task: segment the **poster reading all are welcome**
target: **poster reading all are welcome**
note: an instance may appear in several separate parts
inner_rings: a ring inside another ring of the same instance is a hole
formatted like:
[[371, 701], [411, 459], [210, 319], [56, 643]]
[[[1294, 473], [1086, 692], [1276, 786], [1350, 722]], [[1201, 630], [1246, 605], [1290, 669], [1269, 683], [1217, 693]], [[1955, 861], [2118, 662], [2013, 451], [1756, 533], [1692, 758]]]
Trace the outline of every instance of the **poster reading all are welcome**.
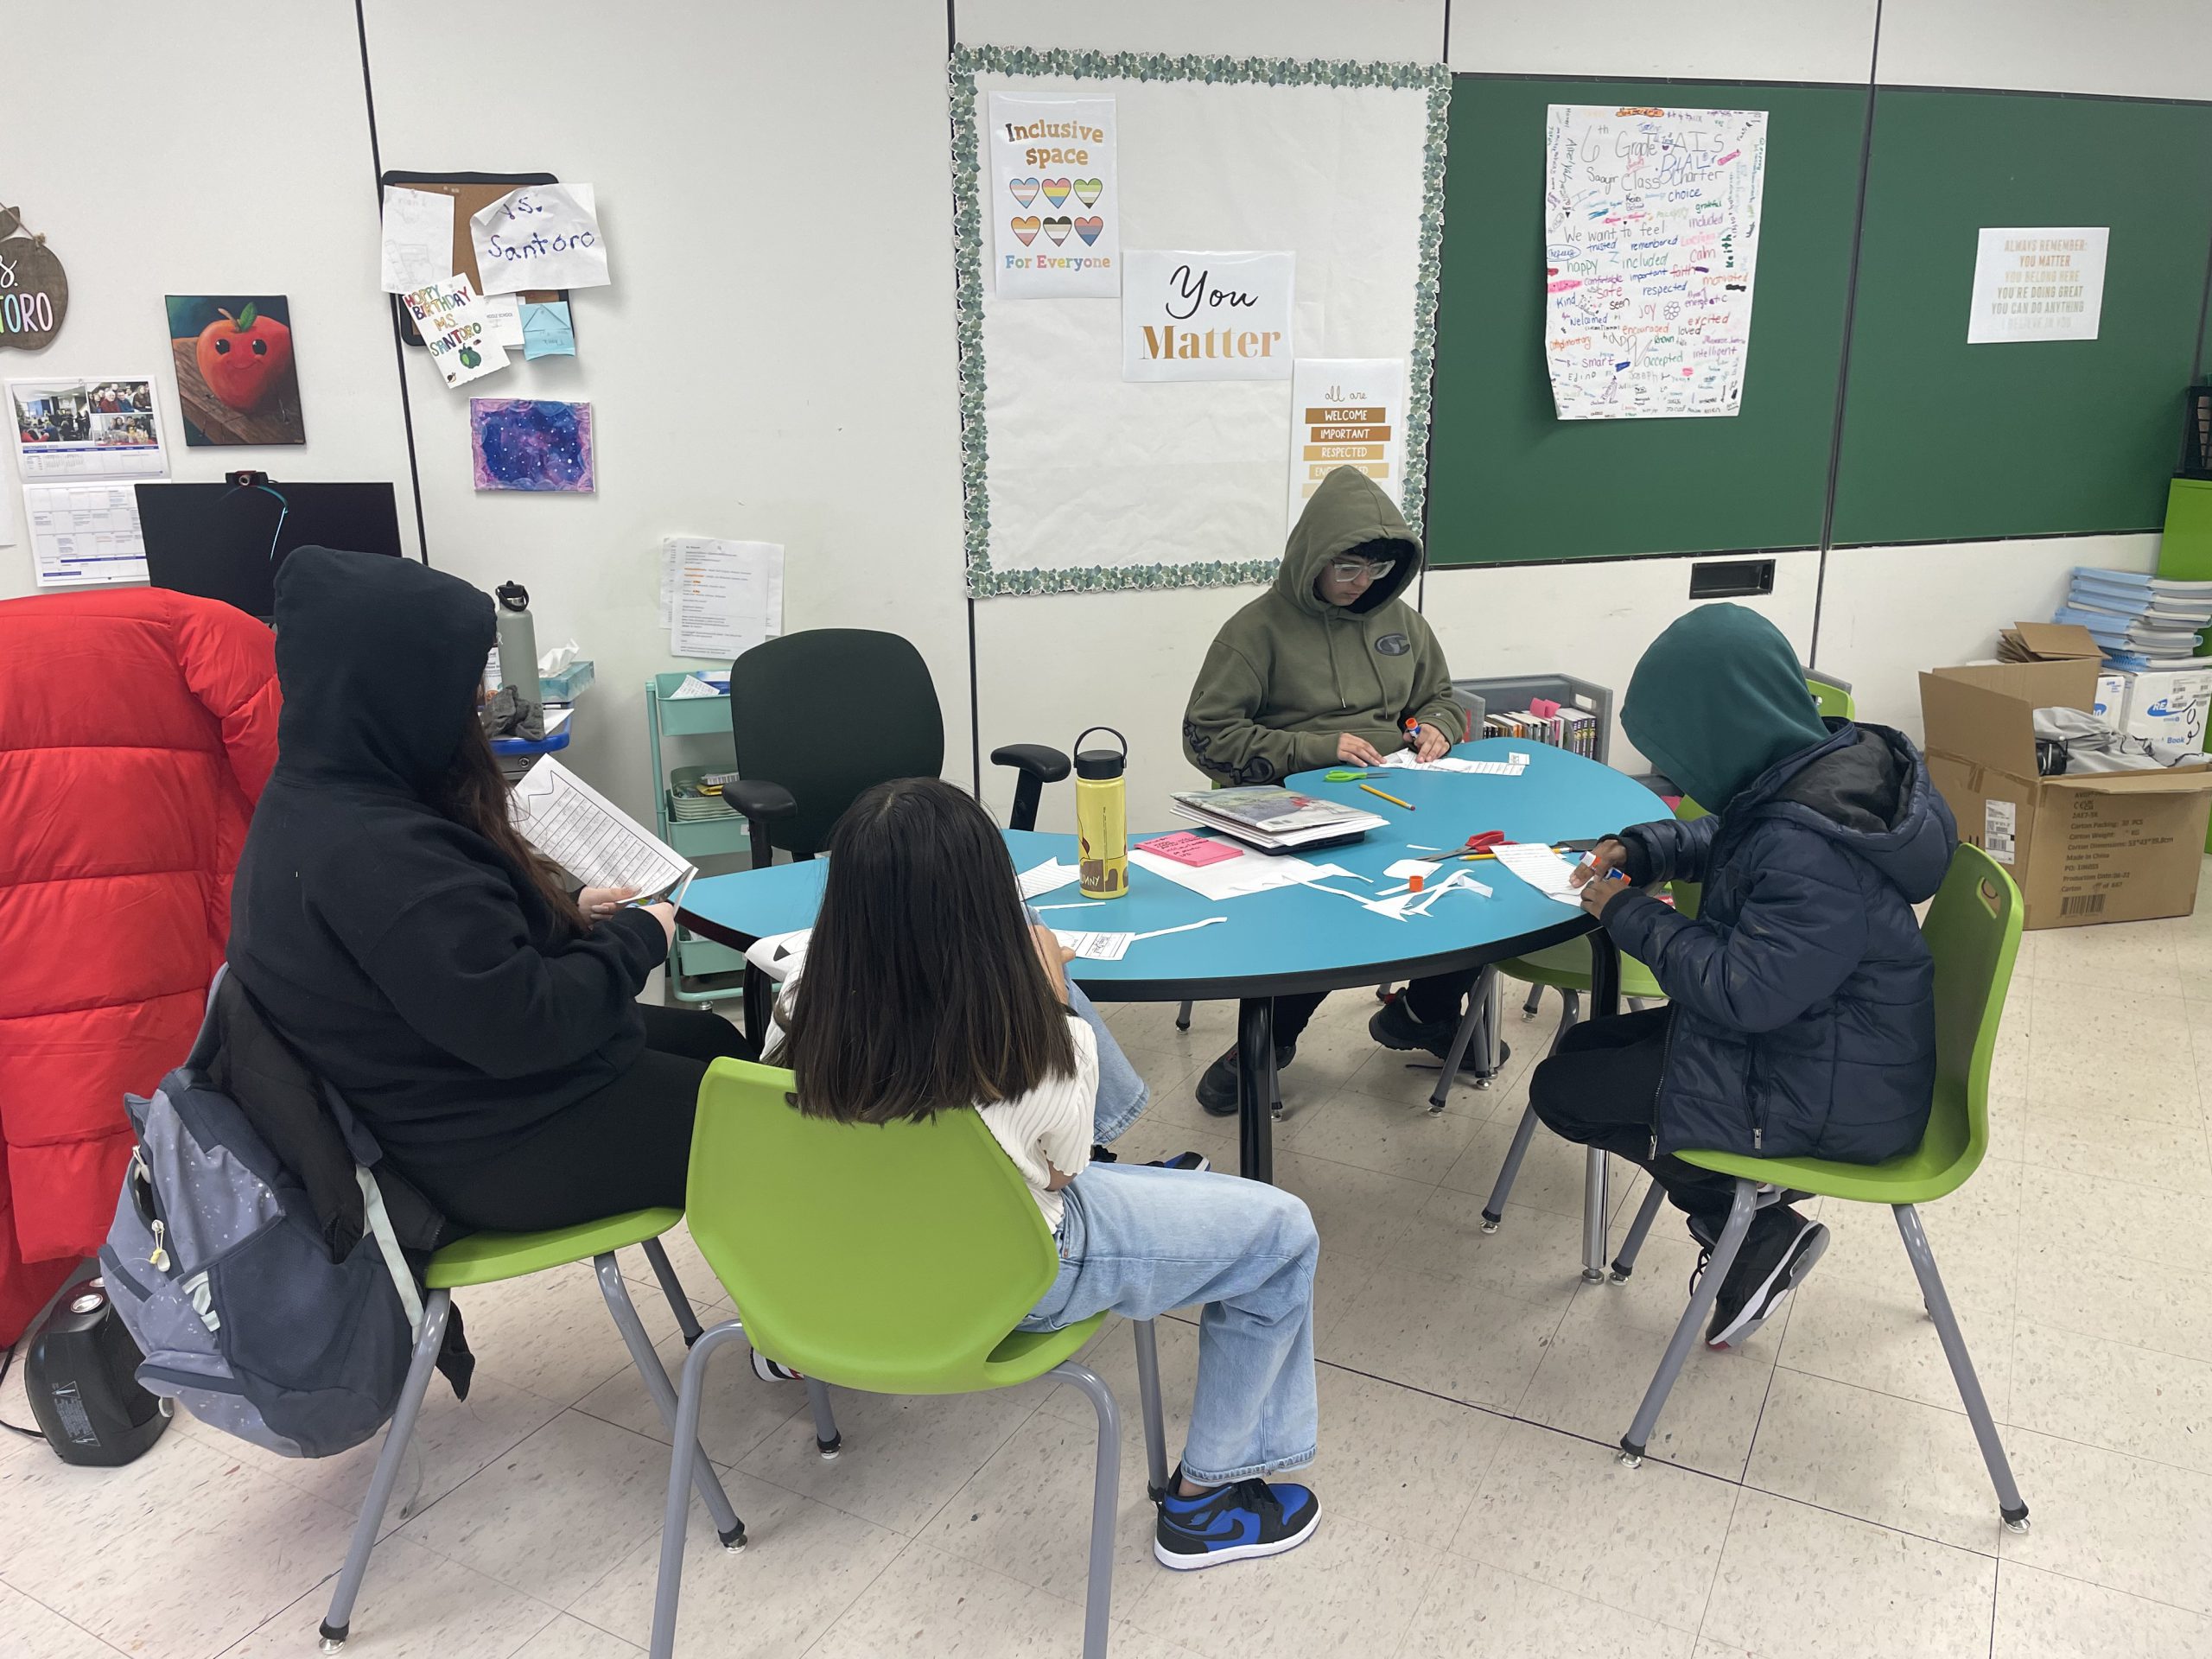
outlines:
[[1042, 100], [989, 94], [990, 180], [984, 213], [992, 227], [994, 292], [1001, 298], [1111, 297], [1122, 291], [1114, 99]]

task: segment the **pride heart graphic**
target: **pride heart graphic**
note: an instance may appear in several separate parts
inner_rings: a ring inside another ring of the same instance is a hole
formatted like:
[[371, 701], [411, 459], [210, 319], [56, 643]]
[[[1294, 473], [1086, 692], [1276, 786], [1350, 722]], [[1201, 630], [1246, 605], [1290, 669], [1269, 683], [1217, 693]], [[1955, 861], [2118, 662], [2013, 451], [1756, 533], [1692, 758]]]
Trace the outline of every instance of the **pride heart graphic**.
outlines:
[[1038, 180], [1033, 176], [1008, 180], [1008, 189], [1021, 207], [1027, 208], [1035, 199], [1039, 187]]
[[1042, 191], [1049, 204], [1056, 208], [1064, 205], [1071, 191], [1071, 181], [1065, 178], [1042, 180], [1041, 184]]
[[1073, 190], [1082, 205], [1087, 207], [1094, 205], [1103, 192], [1103, 181], [1096, 178], [1089, 179], [1078, 179], [1073, 181]]
[[1103, 231], [1103, 219], [1096, 216], [1084, 218], [1077, 218], [1073, 222], [1073, 228], [1086, 246], [1093, 245]]
[[1008, 223], [1015, 235], [1025, 247], [1032, 245], [1039, 227], [1039, 221], [1035, 215], [1013, 217]]
[[1043, 222], [1043, 229], [1056, 246], [1064, 244], [1071, 227], [1071, 221], [1067, 216], [1046, 217]]

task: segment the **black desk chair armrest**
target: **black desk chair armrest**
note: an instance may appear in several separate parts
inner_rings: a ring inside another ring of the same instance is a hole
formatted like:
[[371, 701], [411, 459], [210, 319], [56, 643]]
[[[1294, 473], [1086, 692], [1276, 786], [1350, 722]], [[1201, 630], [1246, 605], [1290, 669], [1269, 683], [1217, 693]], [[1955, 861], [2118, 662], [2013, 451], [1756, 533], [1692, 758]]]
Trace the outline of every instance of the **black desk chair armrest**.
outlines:
[[1020, 776], [1008, 826], [1020, 831], [1034, 828], [1043, 785], [1067, 778], [1071, 770], [1071, 761], [1065, 753], [1045, 745], [1014, 744], [995, 748], [991, 754], [993, 764], [1017, 768]]
[[772, 862], [773, 855], [767, 832], [768, 824], [773, 820], [790, 816], [797, 810], [797, 802], [789, 790], [778, 783], [755, 779], [743, 779], [724, 787], [724, 796], [747, 821], [753, 868], [763, 868]]

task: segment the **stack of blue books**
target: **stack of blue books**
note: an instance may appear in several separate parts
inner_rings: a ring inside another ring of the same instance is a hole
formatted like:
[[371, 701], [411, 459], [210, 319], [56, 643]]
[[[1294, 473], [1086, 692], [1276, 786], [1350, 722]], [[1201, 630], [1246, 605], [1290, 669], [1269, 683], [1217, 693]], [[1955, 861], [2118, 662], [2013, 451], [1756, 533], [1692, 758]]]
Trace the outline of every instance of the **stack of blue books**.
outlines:
[[2080, 625], [2090, 632], [2111, 668], [2133, 671], [2212, 666], [2212, 654], [2205, 652], [2199, 637], [2212, 623], [2212, 582], [2184, 582], [2123, 570], [2075, 567], [2065, 602], [2053, 613], [2053, 622]]

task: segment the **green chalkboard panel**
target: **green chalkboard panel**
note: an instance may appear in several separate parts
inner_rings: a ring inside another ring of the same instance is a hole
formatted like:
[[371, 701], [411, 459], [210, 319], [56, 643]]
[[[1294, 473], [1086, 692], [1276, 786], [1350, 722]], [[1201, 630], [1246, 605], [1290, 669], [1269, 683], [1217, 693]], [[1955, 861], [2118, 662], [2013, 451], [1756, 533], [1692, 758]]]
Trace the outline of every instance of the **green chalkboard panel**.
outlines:
[[[2153, 529], [2160, 524], [2178, 447], [2182, 394], [2192, 374], [2212, 232], [2212, 106], [2016, 94], [1884, 88], [1876, 106], [1833, 539], [1840, 544]], [[2109, 226], [2109, 255], [2098, 339], [1967, 345], [1966, 340], [1978, 231], [1984, 226]]]
[[[1867, 99], [1864, 88], [1461, 78], [1455, 83], [1451, 117], [1427, 518], [1431, 558], [1449, 564], [1816, 545], [1825, 505]], [[1545, 355], [1543, 197], [1547, 106], [1554, 103], [1764, 109], [1770, 115], [1751, 342], [1740, 413], [1730, 417], [1560, 422], [1554, 416]]]

